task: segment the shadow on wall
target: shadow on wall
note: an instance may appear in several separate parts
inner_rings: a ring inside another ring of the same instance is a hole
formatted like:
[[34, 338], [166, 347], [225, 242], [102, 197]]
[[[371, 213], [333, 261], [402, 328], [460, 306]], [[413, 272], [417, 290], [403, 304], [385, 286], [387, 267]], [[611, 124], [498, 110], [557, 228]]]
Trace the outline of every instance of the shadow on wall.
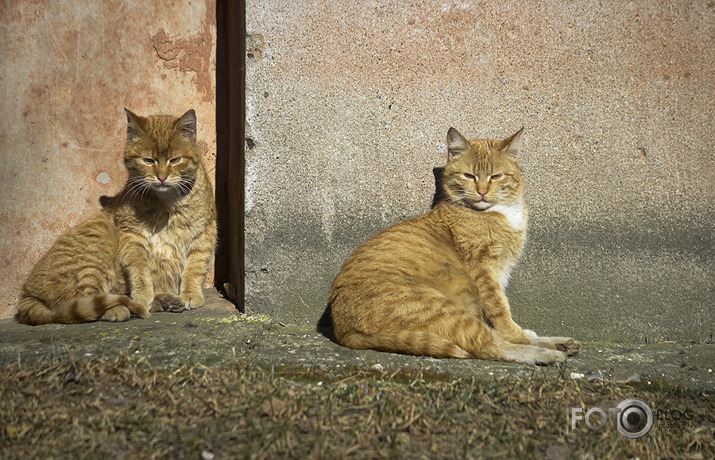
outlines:
[[445, 199], [446, 195], [444, 187], [444, 182], [443, 175], [445, 168], [443, 167], [437, 167], [433, 168], [433, 172], [435, 183], [435, 192], [433, 197], [432, 208], [433, 208]]

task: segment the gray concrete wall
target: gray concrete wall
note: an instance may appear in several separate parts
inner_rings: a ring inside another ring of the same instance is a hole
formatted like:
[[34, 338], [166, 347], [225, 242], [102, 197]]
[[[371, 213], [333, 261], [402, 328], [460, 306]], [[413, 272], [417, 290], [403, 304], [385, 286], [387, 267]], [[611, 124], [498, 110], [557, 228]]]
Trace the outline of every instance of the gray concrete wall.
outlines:
[[376, 230], [429, 210], [434, 190], [432, 169], [446, 162], [445, 135], [451, 125], [469, 137], [503, 137], [525, 125], [524, 152], [521, 159], [531, 217], [527, 247], [508, 292], [518, 322], [543, 334], [570, 334], [576, 337], [640, 341], [649, 338], [705, 339], [713, 333], [715, 186], [715, 47], [715, 9], [709, 1], [560, 2], [314, 1], [248, 0], [247, 5], [246, 297], [248, 309], [273, 315], [282, 322], [315, 323], [325, 307], [330, 282], [351, 250]]
[[215, 89], [216, 0], [189, 2], [122, 0], [85, 1], [81, 0], [1, 0], [0, 5], [0, 159], [0, 319], [14, 315], [21, 287], [33, 266], [62, 232], [100, 211], [99, 196], [118, 193], [126, 179], [122, 158], [126, 134], [125, 106], [138, 114], [165, 113], [180, 115], [191, 107], [197, 112], [199, 144], [207, 166], [213, 177], [216, 150]]

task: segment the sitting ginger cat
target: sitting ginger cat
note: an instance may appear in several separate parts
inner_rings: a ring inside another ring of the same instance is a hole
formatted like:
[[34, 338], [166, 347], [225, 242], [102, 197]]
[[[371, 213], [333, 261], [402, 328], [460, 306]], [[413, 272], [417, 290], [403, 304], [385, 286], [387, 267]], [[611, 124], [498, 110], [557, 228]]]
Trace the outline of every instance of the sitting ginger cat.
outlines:
[[397, 224], [378, 233], [359, 246], [348, 258], [331, 286], [330, 305], [335, 337], [339, 343], [347, 347], [436, 357], [473, 358], [549, 365], [564, 362], [567, 356], [577, 354], [581, 346], [574, 339], [562, 337], [538, 337], [532, 332], [524, 330], [512, 320], [509, 304], [504, 292], [525, 240], [528, 213], [524, 204], [521, 172], [514, 156], [519, 149], [521, 130], [505, 140], [467, 140], [453, 127], [447, 134], [448, 159], [443, 176], [446, 199], [425, 214]]
[[79, 323], [98, 320], [125, 321], [133, 314], [147, 319], [152, 311], [179, 311], [201, 307], [204, 303], [202, 285], [212, 258], [217, 237], [215, 204], [210, 180], [201, 162], [200, 152], [196, 140], [196, 116], [192, 109], [179, 118], [163, 115], [140, 117], [126, 110], [128, 125], [124, 160], [129, 176], [124, 188], [101, 213], [63, 234], [34, 268], [23, 288], [16, 318], [19, 322], [34, 325], [50, 323]]

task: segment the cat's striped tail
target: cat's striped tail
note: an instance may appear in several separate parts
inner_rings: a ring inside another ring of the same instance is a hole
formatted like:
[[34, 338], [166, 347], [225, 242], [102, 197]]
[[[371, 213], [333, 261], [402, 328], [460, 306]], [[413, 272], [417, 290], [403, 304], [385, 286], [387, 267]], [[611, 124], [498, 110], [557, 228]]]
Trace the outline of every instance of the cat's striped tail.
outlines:
[[[62, 302], [53, 309], [49, 308], [46, 303], [35, 297], [23, 294], [16, 316], [17, 321], [24, 324], [37, 325], [52, 323], [62, 323], [67, 324], [91, 322], [100, 319], [105, 312], [117, 306], [124, 306], [132, 313], [141, 318], [148, 318], [150, 314], [147, 308], [133, 301], [127, 295], [106, 294], [70, 299]], [[118, 318], [113, 320], [124, 320], [128, 317]]]
[[429, 356], [437, 358], [450, 358], [467, 359], [474, 358], [474, 356], [448, 339], [424, 330], [416, 331], [408, 330], [400, 331], [382, 331], [376, 334], [366, 334], [358, 332], [350, 332], [342, 334], [337, 340], [341, 345], [355, 349], [372, 349], [380, 351], [421, 356]]

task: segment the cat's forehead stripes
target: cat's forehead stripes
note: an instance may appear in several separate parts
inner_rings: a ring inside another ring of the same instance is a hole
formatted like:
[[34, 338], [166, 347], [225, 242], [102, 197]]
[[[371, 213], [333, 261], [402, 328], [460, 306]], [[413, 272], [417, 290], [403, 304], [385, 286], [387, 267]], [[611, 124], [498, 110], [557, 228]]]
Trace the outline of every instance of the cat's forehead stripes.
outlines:
[[501, 146], [499, 142], [489, 139], [476, 139], [468, 141], [471, 147], [470, 151], [462, 160], [468, 160], [469, 163], [473, 164], [473, 170], [476, 172], [485, 172], [492, 173], [497, 168], [497, 157], [503, 155], [500, 149]]
[[136, 139], [138, 142], [133, 152], [135, 156], [142, 156], [149, 155], [158, 157], [162, 157], [171, 155], [170, 149], [174, 141], [178, 134], [176, 128], [177, 119], [171, 116], [158, 115], [148, 117], [139, 119], [137, 124], [140, 126], [141, 132]]
[[176, 119], [170, 116], [153, 116], [155, 117], [148, 118], [144, 129], [150, 140], [153, 144], [154, 149], [154, 153], [160, 155], [166, 153], [169, 148], [174, 131], [173, 130], [176, 120]]

